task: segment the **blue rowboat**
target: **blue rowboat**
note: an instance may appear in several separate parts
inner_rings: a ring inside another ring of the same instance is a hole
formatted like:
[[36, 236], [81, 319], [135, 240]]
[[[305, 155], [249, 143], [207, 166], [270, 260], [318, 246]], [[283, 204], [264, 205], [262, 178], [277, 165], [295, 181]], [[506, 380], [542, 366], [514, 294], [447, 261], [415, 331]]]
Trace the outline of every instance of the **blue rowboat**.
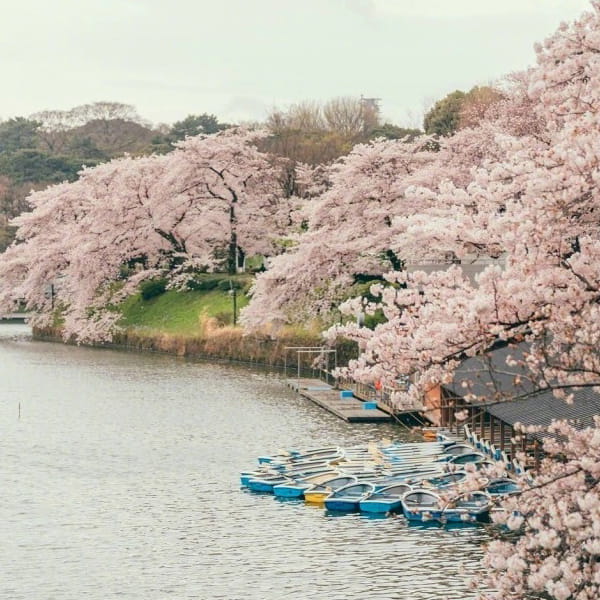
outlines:
[[405, 494], [402, 498], [401, 503], [404, 515], [409, 521], [421, 521], [421, 522], [441, 519], [443, 508], [443, 502], [439, 495], [430, 490], [419, 488]]
[[305, 490], [315, 484], [325, 484], [329, 481], [340, 477], [340, 472], [330, 470], [325, 472], [304, 477], [295, 478], [283, 483], [275, 485], [273, 488], [274, 495], [278, 497], [297, 498], [302, 498]]
[[397, 477], [411, 478], [415, 480], [420, 478], [421, 480], [443, 474], [445, 471], [438, 465], [433, 465], [426, 464], [422, 465], [417, 465], [412, 467], [406, 468], [391, 467], [389, 470], [390, 475]]
[[296, 465], [319, 461], [317, 462], [325, 461], [330, 462], [342, 460], [345, 454], [339, 449], [334, 451], [327, 451], [317, 452], [296, 457], [293, 457], [287, 460], [274, 460], [269, 463], [269, 467], [281, 469], [292, 468]]
[[328, 447], [318, 448], [304, 451], [289, 451], [269, 456], [260, 456], [258, 460], [260, 464], [286, 464], [303, 461], [321, 460], [329, 458], [335, 458], [343, 455], [343, 450], [337, 446], [332, 446]]
[[468, 454], [475, 452], [475, 449], [470, 445], [462, 443], [457, 443], [452, 445], [445, 448], [445, 454], [452, 456], [457, 456], [461, 455]]
[[370, 494], [374, 492], [375, 488], [373, 484], [369, 482], [359, 482], [344, 486], [330, 493], [324, 501], [326, 510], [349, 512], [358, 510], [360, 502], [366, 498]]
[[521, 487], [512, 479], [507, 477], [503, 477], [490, 480], [483, 490], [492, 496], [505, 496], [517, 494], [521, 491]]
[[357, 478], [350, 475], [341, 476], [328, 481], [326, 484], [315, 484], [304, 490], [304, 498], [307, 503], [316, 503], [321, 504], [330, 493], [342, 487], [350, 484], [357, 483]]
[[489, 512], [492, 506], [492, 499], [487, 493], [479, 491], [473, 491], [462, 494], [448, 503], [444, 508], [442, 512], [441, 520], [445, 522], [473, 522], [485, 520], [489, 517]]
[[375, 491], [359, 502], [359, 509], [364, 512], [375, 513], [388, 513], [395, 512], [402, 509], [402, 497], [413, 489], [411, 486], [405, 483], [396, 483]]
[[[240, 474], [240, 482], [243, 487], [248, 487], [250, 480], [276, 477], [280, 477], [286, 475], [286, 473], [277, 469], [273, 469], [262, 467], [257, 470], [251, 471], [245, 471]], [[302, 467], [296, 470], [290, 470], [291, 476], [295, 475], [302, 476], [332, 468], [326, 463], [315, 463], [315, 464]]]
[[324, 458], [316, 458], [312, 460], [304, 460], [285, 463], [269, 463], [267, 467], [269, 470], [277, 472], [286, 472], [296, 470], [296, 471], [316, 465], [321, 465], [325, 464], [329, 465], [337, 459], [333, 458], [328, 459]]
[[456, 486], [464, 482], [467, 477], [467, 472], [462, 470], [446, 473], [433, 477], [425, 479], [423, 483], [425, 485], [432, 485], [437, 488], [441, 489]]
[[288, 478], [282, 475], [267, 475], [269, 476], [255, 477], [248, 480], [246, 487], [252, 491], [261, 492], [273, 493], [273, 488], [275, 485], [283, 483], [289, 480]]
[[274, 493], [273, 486], [289, 482], [295, 477], [302, 477], [310, 475], [315, 475], [326, 471], [330, 471], [331, 467], [325, 463], [321, 463], [308, 468], [304, 468], [287, 472], [265, 473], [259, 473], [247, 480], [246, 487], [253, 491], [267, 492]]
[[488, 460], [486, 456], [480, 452], [472, 451], [472, 452], [452, 457], [448, 462], [454, 464], [466, 464], [471, 463], [478, 464]]

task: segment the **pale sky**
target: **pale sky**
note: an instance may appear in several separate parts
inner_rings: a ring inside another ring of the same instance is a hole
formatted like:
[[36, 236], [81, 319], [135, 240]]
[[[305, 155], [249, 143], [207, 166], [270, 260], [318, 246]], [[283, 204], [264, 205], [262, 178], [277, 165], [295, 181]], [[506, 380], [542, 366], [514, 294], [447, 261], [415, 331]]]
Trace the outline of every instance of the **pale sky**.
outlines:
[[283, 108], [304, 100], [325, 101], [336, 96], [379, 97], [383, 116], [398, 125], [420, 126], [424, 107], [452, 91], [489, 83], [512, 71], [523, 69], [535, 63], [533, 44], [551, 34], [562, 21], [571, 21], [590, 8], [588, 0], [1, 0], [0, 37], [1, 74], [0, 120], [48, 109], [66, 109], [100, 100], [134, 104], [141, 116], [155, 123], [173, 123], [189, 114], [214, 113], [223, 121], [262, 120], [273, 107]]

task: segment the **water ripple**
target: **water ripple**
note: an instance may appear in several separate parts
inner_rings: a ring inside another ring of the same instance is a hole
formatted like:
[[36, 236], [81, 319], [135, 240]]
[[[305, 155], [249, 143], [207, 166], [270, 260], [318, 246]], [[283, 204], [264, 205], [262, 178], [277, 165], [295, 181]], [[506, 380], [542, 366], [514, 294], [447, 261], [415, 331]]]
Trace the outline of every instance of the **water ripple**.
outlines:
[[374, 519], [356, 515], [335, 516], [297, 501], [279, 501], [271, 496], [250, 493], [239, 488], [239, 471], [252, 467], [257, 456], [281, 448], [316, 446], [333, 443], [348, 445], [399, 434], [391, 425], [348, 425], [289, 391], [275, 375], [166, 357], [69, 347], [31, 341], [21, 329], [0, 325], [0, 375], [5, 393], [0, 402], [0, 421], [2, 448], [0, 531], [3, 543], [0, 553], [0, 597], [12, 599], [108, 600], [113, 598], [137, 600], [198, 599], [256, 600], [318, 596], [330, 600], [355, 599], [466, 600], [475, 596], [468, 588], [468, 578], [477, 571], [484, 531], [473, 527], [448, 529], [432, 526], [410, 526], [401, 518]]

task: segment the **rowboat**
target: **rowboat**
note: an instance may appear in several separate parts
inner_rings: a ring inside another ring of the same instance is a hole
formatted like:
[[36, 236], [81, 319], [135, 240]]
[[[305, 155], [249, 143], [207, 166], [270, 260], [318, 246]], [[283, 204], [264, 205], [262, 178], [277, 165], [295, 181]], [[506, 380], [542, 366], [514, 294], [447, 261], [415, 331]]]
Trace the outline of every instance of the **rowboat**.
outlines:
[[274, 495], [279, 497], [300, 498], [304, 495], [304, 491], [314, 484], [325, 484], [330, 480], [340, 477], [340, 473], [337, 471], [329, 470], [322, 473], [291, 479], [283, 483], [273, 486]]
[[340, 460], [343, 458], [344, 454], [343, 450], [338, 448], [334, 449], [324, 450], [312, 452], [290, 457], [286, 459], [273, 459], [268, 464], [273, 468], [283, 469], [292, 467], [299, 464], [304, 464], [308, 462], [321, 461], [331, 462], [335, 460]]
[[440, 520], [442, 515], [443, 507], [443, 502], [439, 495], [429, 490], [419, 488], [405, 494], [401, 499], [401, 503], [404, 515], [409, 521], [419, 521]]
[[358, 482], [357, 478], [348, 474], [347, 476], [341, 476], [330, 480], [325, 484], [314, 484], [305, 490], [304, 491], [304, 498], [306, 502], [322, 504], [330, 493], [346, 485]]
[[422, 479], [444, 473], [444, 467], [438, 464], [425, 463], [419, 464], [407, 466], [401, 466], [395, 465], [386, 470], [390, 475], [417, 478], [422, 475]]
[[441, 489], [456, 486], [465, 481], [467, 477], [467, 472], [461, 470], [442, 474], [434, 477], [428, 478], [423, 481], [423, 485], [432, 485], [437, 488]]
[[442, 511], [441, 520], [449, 522], [470, 522], [481, 521], [488, 517], [490, 509], [492, 505], [492, 499], [487, 493], [479, 491], [472, 491], [461, 495], [447, 504]]
[[376, 488], [381, 488], [401, 482], [410, 484], [412, 487], [421, 487], [421, 482], [429, 478], [441, 475], [443, 472], [437, 469], [431, 470], [424, 469], [422, 470], [398, 471], [393, 471], [386, 475], [372, 480], [376, 484]]
[[457, 464], [465, 464], [472, 463], [476, 464], [481, 463], [488, 460], [486, 456], [480, 452], [472, 451], [472, 452], [455, 456], [449, 459], [448, 463]]
[[253, 471], [246, 471], [241, 473], [240, 478], [241, 485], [247, 487], [250, 479], [258, 479], [284, 476], [284, 475], [292, 478], [296, 476], [303, 476], [311, 474], [315, 474], [327, 470], [331, 470], [331, 465], [325, 461], [316, 461], [293, 465], [288, 469], [279, 469], [264, 465]]
[[359, 502], [359, 509], [364, 512], [375, 513], [389, 513], [394, 512], [401, 508], [402, 497], [413, 489], [409, 484], [403, 483], [396, 483], [375, 491]]
[[521, 487], [513, 479], [506, 477], [502, 477], [500, 478], [492, 479], [483, 490], [492, 496], [504, 496], [517, 494], [521, 491]]
[[289, 482], [297, 477], [303, 477], [323, 473], [331, 470], [331, 466], [326, 463], [321, 463], [307, 468], [303, 468], [286, 472], [267, 473], [259, 474], [249, 478], [246, 483], [246, 487], [253, 491], [274, 493], [274, 486]]
[[445, 449], [445, 454], [452, 456], [456, 456], [473, 453], [475, 451], [473, 447], [467, 444], [457, 443], [449, 446]]
[[325, 499], [324, 503], [327, 510], [348, 512], [358, 510], [360, 502], [376, 490], [374, 486], [371, 482], [358, 482], [343, 486], [331, 492]]
[[323, 447], [305, 450], [287, 450], [278, 452], [277, 454], [260, 456], [258, 458], [259, 463], [264, 464], [264, 463], [283, 462], [295, 460], [310, 459], [314, 459], [315, 456], [321, 456], [329, 454], [341, 452], [341, 448], [337, 446], [326, 446], [328, 447]]

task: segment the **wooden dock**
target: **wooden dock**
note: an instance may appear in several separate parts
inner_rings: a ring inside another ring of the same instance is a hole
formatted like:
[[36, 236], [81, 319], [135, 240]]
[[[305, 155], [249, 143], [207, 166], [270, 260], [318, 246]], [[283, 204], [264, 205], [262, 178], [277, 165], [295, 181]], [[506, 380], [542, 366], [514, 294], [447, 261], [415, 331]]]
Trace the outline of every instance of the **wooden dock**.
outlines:
[[294, 378], [296, 379], [287, 379], [287, 385], [309, 400], [348, 422], [359, 423], [392, 422], [392, 416], [378, 408], [365, 408], [365, 402], [355, 397], [341, 399], [339, 390], [318, 379]]

